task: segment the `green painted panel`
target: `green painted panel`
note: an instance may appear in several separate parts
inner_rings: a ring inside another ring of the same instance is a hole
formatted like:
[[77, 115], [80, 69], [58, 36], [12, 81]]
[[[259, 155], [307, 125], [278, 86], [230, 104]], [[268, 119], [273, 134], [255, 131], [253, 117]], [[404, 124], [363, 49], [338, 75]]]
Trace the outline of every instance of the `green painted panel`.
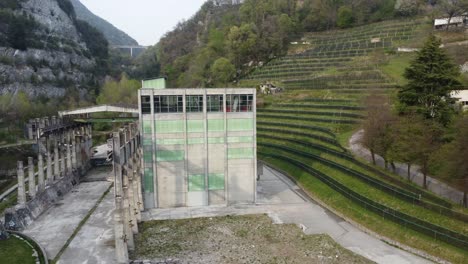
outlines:
[[147, 163], [152, 163], [153, 161], [153, 152], [150, 150], [144, 150], [144, 162]]
[[253, 141], [253, 137], [251, 136], [243, 136], [241, 137], [228, 137], [228, 143], [252, 143]]
[[154, 176], [152, 168], [145, 168], [144, 173], [144, 191], [148, 193], [153, 193], [154, 191]]
[[143, 140], [143, 145], [146, 146], [152, 146], [152, 144], [153, 142], [151, 137], [144, 137]]
[[187, 129], [189, 133], [199, 133], [204, 132], [204, 124], [203, 120], [188, 120], [187, 123]]
[[211, 132], [222, 132], [225, 130], [224, 125], [224, 119], [209, 119], [208, 122], [208, 131]]
[[189, 175], [188, 178], [188, 184], [189, 192], [198, 191], [204, 191], [205, 189], [205, 175], [201, 174], [196, 174], [198, 175]]
[[145, 80], [144, 80], [142, 84], [142, 88], [147, 89], [165, 89], [166, 87], [166, 82], [165, 78], [157, 78], [159, 79]]
[[157, 154], [157, 160], [158, 162], [175, 161], [181, 161], [185, 159], [185, 151], [181, 150], [176, 150], [178, 151], [158, 151]]
[[224, 174], [209, 174], [209, 190], [224, 190], [225, 188], [225, 178]]
[[224, 141], [224, 137], [214, 137], [212, 138], [208, 138], [208, 143], [211, 144], [224, 144], [225, 140]]
[[156, 133], [183, 133], [184, 131], [184, 121], [182, 120], [157, 120], [156, 122], [155, 120], [156, 126]]
[[228, 119], [228, 131], [249, 131], [253, 130], [254, 125], [253, 123], [253, 119]]
[[203, 138], [189, 138], [188, 140], [188, 144], [190, 145], [199, 144], [203, 144], [205, 143], [205, 139]]
[[181, 138], [183, 139], [178, 138], [180, 139], [157, 139], [156, 141], [158, 145], [181, 145], [185, 144], [185, 139]]
[[146, 134], [152, 134], [152, 126], [153, 122], [149, 120], [143, 120], [143, 133]]
[[230, 148], [232, 149], [228, 149], [228, 159], [249, 159], [254, 158], [254, 152], [253, 148]]

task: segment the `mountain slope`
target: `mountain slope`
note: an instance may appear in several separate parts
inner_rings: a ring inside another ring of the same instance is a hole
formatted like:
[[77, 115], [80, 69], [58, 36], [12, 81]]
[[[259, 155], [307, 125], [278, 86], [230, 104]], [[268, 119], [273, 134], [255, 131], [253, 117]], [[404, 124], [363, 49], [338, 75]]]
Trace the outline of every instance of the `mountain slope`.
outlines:
[[76, 12], [77, 18], [81, 20], [86, 21], [91, 25], [98, 29], [98, 30], [102, 32], [111, 45], [138, 45], [138, 42], [124, 32], [117, 28], [107, 21], [99, 17], [94, 14], [78, 0], [71, 0]]

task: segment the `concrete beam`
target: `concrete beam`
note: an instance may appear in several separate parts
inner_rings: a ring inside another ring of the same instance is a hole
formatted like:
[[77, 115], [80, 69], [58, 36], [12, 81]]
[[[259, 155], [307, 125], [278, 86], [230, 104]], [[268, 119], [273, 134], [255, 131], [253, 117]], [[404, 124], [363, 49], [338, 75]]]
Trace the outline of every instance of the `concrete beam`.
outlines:
[[102, 106], [97, 106], [82, 108], [74, 110], [68, 111], [60, 111], [59, 114], [60, 117], [68, 116], [73, 115], [79, 115], [96, 113], [107, 112], [125, 113], [134, 114], [139, 114], [139, 109], [135, 108], [122, 107], [107, 105], [100, 105]]

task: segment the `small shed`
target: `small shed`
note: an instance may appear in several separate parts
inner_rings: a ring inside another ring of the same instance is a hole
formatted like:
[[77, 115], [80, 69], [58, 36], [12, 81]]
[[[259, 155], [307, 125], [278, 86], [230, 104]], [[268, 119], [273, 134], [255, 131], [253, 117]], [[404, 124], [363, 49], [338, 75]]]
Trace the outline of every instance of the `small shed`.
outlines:
[[463, 16], [458, 16], [450, 18], [447, 18], [435, 19], [434, 24], [434, 28], [437, 29], [446, 29], [448, 25], [449, 28], [456, 28], [463, 27], [468, 25], [468, 15], [461, 15]]
[[459, 104], [460, 104], [464, 111], [468, 111], [468, 89], [466, 90], [461, 90], [456, 92], [452, 92], [452, 97], [457, 99]]

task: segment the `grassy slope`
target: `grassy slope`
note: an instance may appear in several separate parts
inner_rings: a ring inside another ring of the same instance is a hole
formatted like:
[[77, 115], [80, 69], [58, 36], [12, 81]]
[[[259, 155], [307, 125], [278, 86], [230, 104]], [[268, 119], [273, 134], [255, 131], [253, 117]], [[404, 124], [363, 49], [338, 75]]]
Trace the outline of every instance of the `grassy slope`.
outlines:
[[0, 241], [0, 263], [11, 264], [32, 264], [36, 263], [34, 257], [32, 257], [33, 253], [31, 246], [22, 240], [12, 235], [8, 240]]
[[[311, 75], [298, 77], [293, 74], [289, 77], [285, 73], [281, 80], [277, 80], [277, 74], [269, 74], [272, 68], [267, 66], [263, 73], [261, 68], [254, 73], [264, 81], [265, 76], [271, 76], [278, 83], [285, 81], [286, 92], [280, 95], [272, 96], [258, 96], [266, 103], [258, 120], [271, 122], [272, 118], [267, 116], [278, 115], [277, 110], [282, 103], [295, 104], [316, 104], [315, 99], [324, 100], [324, 104], [333, 105], [360, 105], [363, 97], [370, 92], [362, 87], [378, 87], [385, 83], [388, 88], [378, 90], [394, 97], [396, 90], [392, 89], [392, 83], [399, 86], [406, 84], [402, 74], [414, 54], [386, 54], [384, 49], [377, 49], [367, 55], [354, 57], [351, 61], [344, 57], [344, 62], [338, 67], [329, 67], [320, 72], [311, 71]], [[352, 202], [312, 176], [285, 162], [265, 157], [261, 157], [288, 172], [300, 182], [304, 188], [317, 198], [323, 201], [336, 210], [373, 231], [410, 246], [457, 263], [464, 263], [468, 256], [468, 252], [439, 241], [427, 237], [427, 236], [386, 220]], [[403, 202], [396, 200], [384, 193], [375, 190], [341, 172], [335, 170], [319, 163], [295, 157], [298, 160], [311, 164], [313, 168], [317, 169], [357, 190], [386, 204], [427, 220], [432, 220], [446, 227], [466, 233], [466, 224], [418, 207], [408, 206]], [[275, 121], [283, 123], [315, 125], [328, 128], [336, 134], [336, 138], [342, 146], [346, 146], [349, 138], [359, 126], [355, 125], [341, 125], [302, 120], [297, 120], [281, 118]], [[327, 58], [303, 58], [290, 56], [284, 60], [280, 59], [273, 62], [273, 68], [292, 67], [291, 72], [295, 73], [294, 67], [300, 68], [306, 63], [311, 63], [316, 67], [320, 67], [321, 62], [328, 63]], [[317, 150], [309, 149], [289, 144], [286, 140], [295, 138], [323, 146], [329, 147], [330, 144], [317, 142], [316, 138], [308, 139], [303, 135], [299, 136], [287, 135], [288, 128], [269, 125], [268, 128], [281, 129], [274, 136], [283, 138], [286, 144], [294, 148], [312, 152], [317, 154]], [[413, 29], [411, 34], [419, 39], [406, 41], [400, 40], [394, 42], [395, 47], [418, 47], [428, 33], [428, 25], [422, 24], [419, 28]], [[271, 139], [273, 132], [260, 132], [259, 137], [259, 150], [287, 156], [294, 156], [275, 149], [263, 148], [260, 143], [277, 143], [281, 145], [281, 140]], [[318, 152], [321, 157], [348, 167], [353, 167], [361, 172], [366, 172], [345, 161]], [[287, 114], [295, 117], [308, 116], [318, 119], [321, 114], [305, 113], [299, 115], [291, 113]], [[246, 85], [259, 84], [262, 80], [250, 80], [240, 83]], [[297, 107], [291, 108], [286, 109], [320, 111], [322, 110]], [[336, 103], [328, 99], [344, 99], [348, 102]], [[290, 128], [290, 131], [308, 132], [307, 129]], [[467, 213], [467, 211], [455, 206], [455, 210]], [[400, 176], [390, 175], [395, 179], [401, 180]], [[326, 112], [340, 112], [336, 108]], [[268, 113], [268, 109], [276, 109], [272, 113]], [[291, 65], [290, 61], [294, 61], [297, 66]], [[347, 53], [341, 54], [338, 56], [347, 56]], [[288, 86], [295, 89], [288, 91]], [[313, 135], [318, 132], [308, 131]], [[416, 188], [413, 184], [404, 183]], [[380, 23], [376, 28], [382, 28]], [[372, 177], [379, 177], [370, 173]], [[336, 146], [330, 149], [337, 150]], [[328, 38], [328, 36], [318, 38]], [[329, 76], [324, 78], [320, 76]]]

